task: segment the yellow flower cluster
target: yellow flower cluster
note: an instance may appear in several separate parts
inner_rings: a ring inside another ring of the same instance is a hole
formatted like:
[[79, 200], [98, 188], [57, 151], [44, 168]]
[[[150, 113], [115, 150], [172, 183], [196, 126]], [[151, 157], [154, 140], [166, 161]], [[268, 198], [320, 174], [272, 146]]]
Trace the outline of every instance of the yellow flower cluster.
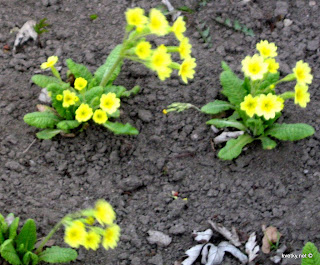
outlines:
[[258, 96], [254, 97], [250, 94], [245, 97], [243, 102], [240, 105], [241, 110], [245, 111], [246, 113], [249, 117], [253, 117], [255, 114], [259, 116], [263, 116], [266, 120], [272, 119], [274, 118], [276, 113], [281, 111], [283, 109], [284, 105], [284, 100], [279, 96], [274, 95], [270, 93], [266, 95], [265, 94], [261, 94]]
[[[85, 210], [80, 214], [88, 217], [85, 219], [82, 218], [66, 222], [66, 227], [64, 239], [66, 243], [72, 247], [77, 248], [83, 246], [87, 249], [97, 250], [101, 242], [102, 245], [106, 250], [115, 248], [119, 240], [120, 234], [120, 227], [114, 223], [116, 215], [111, 205], [107, 202], [103, 200], [99, 200], [96, 204], [94, 209]], [[101, 226], [94, 226], [96, 220]]]
[[[126, 10], [126, 18], [128, 26], [136, 29], [136, 33], [135, 38], [138, 39], [141, 35], [141, 40], [133, 49], [133, 53], [135, 57], [127, 57], [141, 62], [146, 66], [157, 73], [159, 79], [163, 81], [171, 76], [173, 69], [176, 69], [184, 82], [187, 83], [189, 79], [193, 79], [195, 72], [196, 63], [194, 58], [191, 58], [191, 46], [188, 38], [183, 35], [186, 30], [186, 26], [182, 16], [178, 18], [171, 27], [165, 16], [158, 9], [151, 9], [148, 17], [144, 15], [144, 10], [140, 8], [134, 8]], [[144, 39], [147, 35], [154, 34], [158, 36], [163, 36], [172, 32], [180, 44], [177, 46], [166, 47], [165, 45], [161, 45], [155, 49], [152, 49], [152, 44]], [[180, 57], [183, 62], [179, 64], [172, 61], [171, 54], [171, 53], [175, 52], [179, 53]], [[128, 55], [132, 55], [129, 51]]]
[[296, 65], [294, 69], [293, 67], [293, 72], [295, 77], [297, 81], [297, 83], [295, 87], [295, 104], [297, 104], [301, 106], [299, 107], [305, 108], [308, 102], [310, 102], [310, 94], [308, 91], [308, 85], [312, 84], [313, 77], [311, 73], [311, 69], [307, 63], [305, 63], [301, 60], [296, 63]]

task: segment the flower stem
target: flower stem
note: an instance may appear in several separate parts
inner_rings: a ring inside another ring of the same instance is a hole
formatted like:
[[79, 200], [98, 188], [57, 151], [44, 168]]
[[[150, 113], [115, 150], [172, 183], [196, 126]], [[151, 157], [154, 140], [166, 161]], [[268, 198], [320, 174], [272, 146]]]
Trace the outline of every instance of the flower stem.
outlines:
[[53, 66], [52, 65], [51, 70], [54, 76], [58, 78], [60, 80], [62, 80], [60, 75], [56, 68]]
[[100, 81], [100, 86], [105, 87], [110, 79], [114, 71], [119, 64], [123, 59], [122, 52], [123, 54], [123, 47], [122, 49], [119, 56], [115, 62], [114, 63], [110, 70], [107, 73], [106, 71], [103, 77], [101, 83]]

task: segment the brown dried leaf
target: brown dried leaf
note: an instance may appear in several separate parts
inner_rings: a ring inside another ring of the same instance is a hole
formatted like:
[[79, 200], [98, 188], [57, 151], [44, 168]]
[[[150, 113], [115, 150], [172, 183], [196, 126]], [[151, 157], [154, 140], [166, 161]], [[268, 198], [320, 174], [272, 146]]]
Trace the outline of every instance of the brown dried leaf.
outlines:
[[268, 226], [270, 227], [265, 228], [265, 230], [263, 226], [264, 236], [262, 240], [262, 249], [261, 247], [262, 252], [266, 254], [270, 253], [271, 244], [276, 243], [277, 243], [282, 234], [280, 233], [279, 232], [277, 228], [272, 226]]

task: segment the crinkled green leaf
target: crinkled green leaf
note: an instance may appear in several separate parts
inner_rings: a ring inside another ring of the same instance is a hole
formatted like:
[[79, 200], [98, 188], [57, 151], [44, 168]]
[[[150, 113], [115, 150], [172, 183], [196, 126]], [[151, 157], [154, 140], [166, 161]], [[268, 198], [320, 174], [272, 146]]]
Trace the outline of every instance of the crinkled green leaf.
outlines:
[[314, 134], [315, 131], [313, 127], [309, 125], [301, 123], [293, 124], [288, 124], [282, 123], [284, 124], [275, 124], [270, 127], [265, 133], [265, 135], [269, 135], [274, 137], [280, 140], [293, 141], [299, 140], [310, 136]]
[[227, 142], [226, 146], [219, 151], [218, 156], [220, 159], [227, 160], [231, 160], [239, 156], [242, 151], [243, 147], [248, 144], [255, 140], [248, 134], [243, 134], [236, 139], [232, 139]]
[[89, 90], [85, 92], [85, 98], [86, 102], [90, 103], [94, 98], [98, 97], [100, 98], [104, 91], [102, 87], [100, 86], [96, 86], [98, 87], [94, 87]]
[[67, 59], [66, 62], [68, 67], [71, 72], [76, 78], [81, 77], [87, 80], [89, 84], [93, 77], [91, 73], [85, 65], [76, 63], [71, 59]]
[[0, 225], [0, 245], [5, 241], [4, 234], [1, 228], [1, 223]]
[[124, 92], [128, 92], [125, 87], [121, 86], [117, 86], [111, 85], [113, 86], [108, 86], [104, 88], [104, 93], [106, 94], [111, 93], [115, 93], [118, 98], [120, 98]]
[[225, 61], [222, 61], [221, 64], [221, 68], [222, 66], [223, 70], [228, 71], [232, 71], [230, 67], [229, 67]]
[[28, 219], [25, 223], [20, 232], [16, 238], [16, 245], [19, 246], [20, 246], [22, 243], [24, 247], [24, 251], [22, 252], [32, 251], [34, 247], [35, 243], [37, 239], [36, 230], [36, 225], [34, 220], [32, 219]]
[[302, 253], [303, 254], [307, 256], [304, 258], [302, 258], [302, 262], [301, 265], [320, 265], [320, 253], [319, 253], [317, 248], [313, 243], [309, 242], [307, 242], [303, 248]]
[[209, 103], [203, 106], [201, 109], [202, 112], [208, 114], [217, 114], [221, 112], [226, 110], [234, 108], [233, 107], [233, 105], [228, 102], [220, 100], [216, 100], [214, 101]]
[[12, 265], [18, 265], [22, 264], [20, 259], [13, 245], [13, 240], [11, 239], [7, 239], [0, 247], [0, 251], [1, 257], [11, 264]]
[[260, 119], [249, 118], [245, 123], [248, 128], [250, 129], [254, 136], [256, 136], [261, 135], [264, 131], [263, 121]]
[[235, 120], [225, 119], [212, 119], [208, 121], [207, 120], [206, 124], [211, 125], [213, 125], [218, 128], [231, 127], [236, 128], [243, 131], [245, 131], [248, 129], [240, 122]]
[[[94, 75], [94, 76], [97, 81], [99, 85], [105, 73], [110, 70], [118, 58], [120, 54], [121, 48], [122, 50], [122, 45], [117, 45], [111, 52], [107, 58], [104, 64], [97, 69]], [[121, 70], [121, 67], [123, 62], [121, 62], [116, 68], [113, 73], [107, 85], [112, 83], [117, 77], [119, 74]]]
[[34, 83], [39, 86], [43, 88], [47, 87], [49, 84], [54, 83], [58, 84], [62, 84], [62, 81], [55, 77], [43, 75], [37, 74], [32, 77], [33, 84]]
[[63, 248], [56, 246], [52, 246], [54, 247], [48, 248], [39, 255], [39, 261], [44, 261], [50, 263], [66, 263], [75, 260], [77, 257], [77, 253], [74, 249], [68, 248]]
[[4, 217], [2, 217], [4, 216], [0, 214], [0, 230], [4, 236], [4, 234], [6, 234], [8, 228], [8, 224], [6, 222]]
[[275, 83], [279, 80], [280, 74], [278, 71], [277, 73], [271, 74], [273, 73], [268, 73], [266, 77], [263, 81], [260, 86], [260, 90], [262, 90]]
[[80, 124], [77, 120], [62, 120], [64, 121], [60, 121], [57, 125], [57, 128], [63, 130], [67, 131], [73, 129], [77, 128]]
[[277, 143], [273, 140], [270, 138], [266, 136], [262, 136], [258, 138], [261, 140], [261, 141], [263, 149], [268, 150], [270, 150], [276, 147]]
[[238, 106], [243, 100], [247, 93], [246, 89], [243, 86], [243, 81], [236, 76], [231, 70], [227, 70], [229, 71], [223, 71], [220, 76], [220, 81], [223, 88], [222, 92], [221, 93], [226, 96], [231, 104], [236, 105]]
[[29, 265], [31, 262], [31, 265], [35, 265], [38, 264], [39, 260], [38, 256], [30, 251], [28, 251], [28, 252], [24, 254], [23, 259], [23, 261], [22, 259], [24, 265]]
[[44, 130], [43, 130], [37, 133], [36, 135], [38, 139], [48, 140], [52, 138], [61, 132], [63, 131], [59, 129], [46, 129]]
[[24, 116], [24, 121], [28, 124], [35, 127], [43, 129], [48, 128], [54, 128], [54, 127], [60, 120], [58, 116], [57, 116], [53, 113], [49, 111], [44, 111], [46, 112], [37, 112], [29, 113]]
[[117, 135], [120, 134], [131, 135], [135, 135], [139, 134], [138, 130], [132, 126], [128, 123], [124, 124], [117, 122], [113, 122], [108, 121], [102, 125], [107, 128], [115, 134]]
[[17, 230], [19, 225], [19, 222], [20, 218], [18, 217], [16, 217], [10, 225], [9, 228], [9, 239], [13, 239], [14, 240], [17, 234]]

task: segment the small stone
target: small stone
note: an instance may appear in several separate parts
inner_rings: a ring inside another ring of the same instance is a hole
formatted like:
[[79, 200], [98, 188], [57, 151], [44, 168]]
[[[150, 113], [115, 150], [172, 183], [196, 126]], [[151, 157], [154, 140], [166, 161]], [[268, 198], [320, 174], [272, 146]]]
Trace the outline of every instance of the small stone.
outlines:
[[159, 231], [151, 230], [148, 231], [149, 237], [148, 236], [147, 241], [151, 244], [157, 244], [159, 246], [165, 247], [169, 245], [172, 242], [172, 238], [165, 234]]
[[126, 178], [120, 181], [119, 186], [122, 190], [127, 191], [131, 191], [135, 190], [143, 185], [143, 183], [141, 179], [137, 177], [133, 176]]
[[309, 6], [311, 7], [316, 5], [316, 1], [309, 1]]
[[47, 6], [51, 5], [50, 4], [49, 0], [42, 0], [42, 4], [47, 7]]
[[173, 226], [169, 229], [169, 233], [174, 235], [178, 235], [182, 234], [186, 231], [185, 227], [181, 224], [176, 224], [178, 225]]
[[277, 16], [285, 16], [287, 15], [289, 6], [287, 2], [283, 1], [277, 1], [276, 3], [276, 7], [274, 13], [275, 18]]
[[18, 171], [16, 172], [21, 172], [23, 168], [22, 167], [18, 162], [14, 161], [8, 161], [5, 165], [5, 167], [11, 170]]
[[289, 19], [284, 19], [283, 23], [284, 25], [284, 27], [288, 27], [293, 24], [293, 21]]
[[139, 110], [138, 113], [139, 118], [143, 121], [146, 122], [150, 122], [152, 119], [152, 113], [150, 111], [146, 110]]

